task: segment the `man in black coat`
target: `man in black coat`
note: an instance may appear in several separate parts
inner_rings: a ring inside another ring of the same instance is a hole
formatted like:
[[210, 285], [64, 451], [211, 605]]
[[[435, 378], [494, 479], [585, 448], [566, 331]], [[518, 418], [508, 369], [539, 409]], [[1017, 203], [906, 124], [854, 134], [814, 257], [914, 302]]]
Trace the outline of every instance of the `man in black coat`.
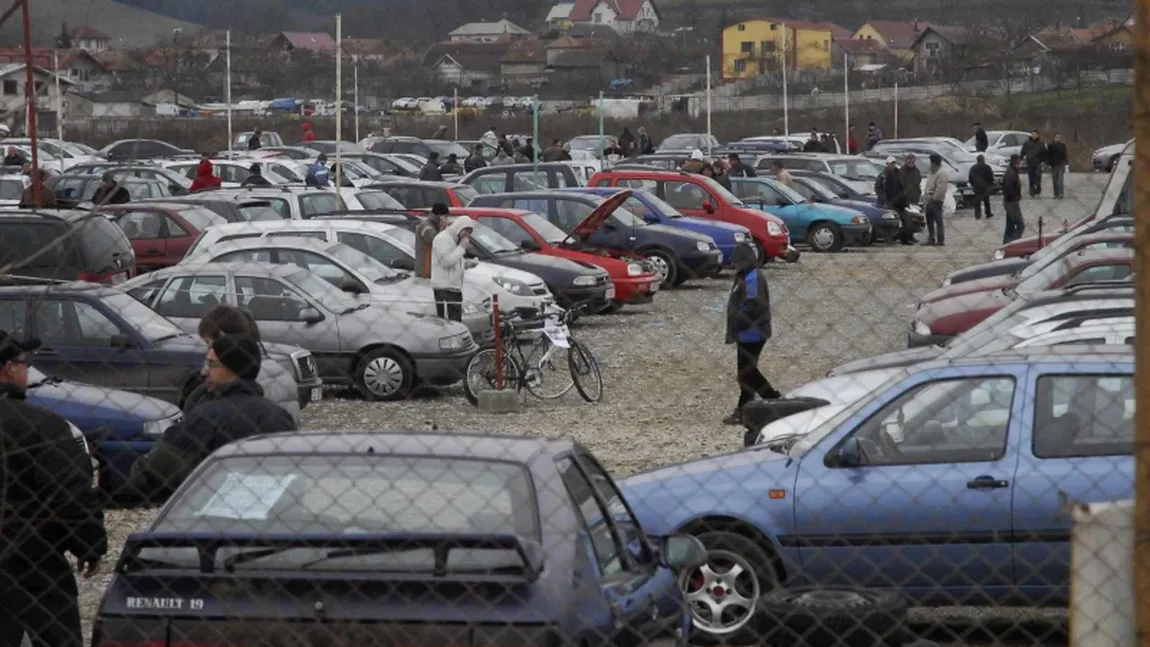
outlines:
[[72, 432], [70, 424], [55, 413], [26, 403], [29, 354], [40, 345], [36, 341], [22, 343], [0, 330], [0, 530], [0, 646], [19, 646], [26, 634], [35, 647], [83, 647], [77, 585], [66, 552], [76, 557], [82, 578], [95, 576], [108, 549], [101, 497], [93, 487], [92, 460]]
[[736, 378], [740, 393], [735, 410], [723, 420], [724, 424], [737, 425], [742, 423], [742, 407], [757, 396], [764, 399], [780, 398], [781, 394], [774, 388], [758, 368], [759, 359], [765, 344], [772, 336], [772, 319], [769, 290], [765, 274], [759, 268], [759, 260], [755, 248], [743, 242], [732, 251], [732, 263], [735, 269], [734, 283], [730, 292], [726, 312], [726, 343], [736, 345]]
[[1003, 205], [1006, 216], [1003, 245], [1021, 237], [1025, 227], [1021, 206], [1022, 191], [1019, 170], [1021, 166], [1021, 157], [1013, 154], [1010, 159], [1010, 165], [1003, 177], [1002, 184]]
[[906, 199], [908, 205], [915, 205], [920, 204], [922, 197], [922, 175], [917, 166], [917, 158], [912, 152], [906, 155], [904, 166], [900, 169], [903, 187]]
[[989, 219], [993, 217], [990, 204], [990, 195], [993, 189], [994, 181], [993, 169], [985, 161], [985, 155], [979, 154], [976, 158], [976, 162], [971, 168], [968, 174], [968, 181], [974, 192], [974, 216], [976, 220], [981, 219], [983, 208], [985, 208], [986, 218]]
[[1041, 194], [1042, 184], [1042, 166], [1047, 157], [1047, 148], [1045, 143], [1041, 140], [1039, 131], [1035, 130], [1030, 137], [1022, 146], [1020, 151], [1021, 157], [1026, 162], [1030, 197], [1036, 197]]
[[1054, 133], [1052, 141], [1046, 148], [1046, 162], [1050, 169], [1054, 196], [1055, 199], [1063, 199], [1065, 194], [1064, 180], [1068, 161], [1068, 151], [1065, 143], [1061, 140], [1060, 133]]
[[975, 131], [974, 135], [976, 151], [979, 152], [985, 152], [989, 146], [987, 134], [978, 121], [973, 124]]
[[428, 160], [425, 165], [421, 168], [419, 180], [426, 181], [442, 181], [443, 177], [439, 167], [439, 154], [433, 150], [428, 156]]
[[128, 191], [121, 185], [116, 180], [114, 176], [111, 172], [106, 172], [102, 177], [101, 183], [94, 194], [92, 200], [95, 205], [99, 206], [113, 204], [122, 204], [130, 202], [131, 197]]
[[256, 382], [262, 357], [259, 345], [249, 335], [234, 335], [220, 336], [210, 345], [202, 375], [212, 392], [212, 397], [205, 399], [190, 411], [185, 419], [171, 426], [148, 454], [138, 459], [132, 468], [130, 486], [137, 492], [151, 498], [164, 497], [174, 491], [201, 462], [217, 449], [233, 441], [259, 434], [294, 431], [296, 427], [291, 415], [276, 403], [264, 397], [262, 389]]
[[483, 144], [476, 144], [473, 148], [471, 154], [464, 160], [464, 170], [468, 173], [477, 169], [486, 167], [488, 164], [483, 154], [484, 150]]
[[756, 172], [754, 168], [742, 162], [740, 156], [736, 153], [730, 153], [728, 156], [729, 168], [726, 174], [730, 177], [756, 177]]
[[901, 223], [900, 242], [905, 245], [912, 245], [917, 242], [914, 235], [914, 230], [910, 214], [906, 211], [909, 204], [903, 174], [895, 157], [886, 157], [886, 168], [882, 176], [882, 184], [884, 204], [898, 213]]

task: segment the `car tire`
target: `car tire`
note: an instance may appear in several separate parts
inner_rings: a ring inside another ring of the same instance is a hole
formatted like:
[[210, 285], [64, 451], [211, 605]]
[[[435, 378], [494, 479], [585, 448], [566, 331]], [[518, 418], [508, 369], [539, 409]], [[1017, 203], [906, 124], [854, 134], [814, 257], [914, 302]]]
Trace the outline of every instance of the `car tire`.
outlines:
[[806, 241], [813, 251], [820, 253], [833, 253], [842, 250], [844, 239], [841, 227], [835, 223], [829, 222], [817, 222], [808, 230]]
[[407, 398], [413, 389], [415, 379], [413, 363], [402, 353], [394, 348], [383, 347], [371, 350], [361, 358], [354, 368], [353, 382], [356, 389], [365, 399], [372, 401], [395, 401]]
[[760, 266], [773, 261], [774, 259], [767, 256], [764, 246], [756, 239], [752, 239], [752, 246], [754, 247]]
[[624, 306], [625, 305], [617, 301], [612, 301], [611, 303], [597, 313], [597, 314], [602, 315], [608, 315], [615, 314], [621, 311]]
[[872, 647], [878, 645], [897, 647], [906, 642], [907, 603], [899, 593], [881, 590], [847, 587], [797, 587], [770, 591], [760, 599], [761, 612], [770, 631], [764, 637], [765, 644], [775, 647]]
[[750, 607], [744, 616], [738, 616], [732, 623], [723, 623], [722, 627], [712, 628], [709, 613], [703, 619], [698, 612], [704, 603], [691, 601], [691, 595], [713, 595], [715, 588], [701, 568], [680, 573], [678, 582], [687, 599], [688, 610], [692, 615], [691, 644], [750, 644], [759, 643], [765, 627], [759, 604], [762, 594], [782, 586], [770, 555], [754, 541], [745, 536], [727, 531], [712, 531], [696, 535], [707, 551], [706, 567], [711, 573], [726, 574], [736, 563], [744, 572], [737, 577], [733, 589], [746, 599], [745, 593], [751, 593]]
[[875, 241], [875, 236], [873, 228], [871, 231], [865, 234], [860, 237], [858, 242], [860, 247], [868, 247], [873, 245]]
[[666, 289], [672, 286], [681, 284], [685, 278], [682, 280], [679, 279], [680, 274], [677, 262], [669, 252], [661, 249], [651, 249], [639, 252], [648, 259], [665, 269], [666, 273], [663, 280], [660, 284], [660, 288]]

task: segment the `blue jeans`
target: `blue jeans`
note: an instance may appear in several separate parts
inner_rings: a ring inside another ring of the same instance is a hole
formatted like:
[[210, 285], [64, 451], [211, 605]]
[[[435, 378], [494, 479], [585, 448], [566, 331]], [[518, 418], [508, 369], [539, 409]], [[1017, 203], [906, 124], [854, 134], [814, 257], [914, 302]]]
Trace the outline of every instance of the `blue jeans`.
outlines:
[[1065, 187], [1064, 187], [1066, 167], [1065, 165], [1051, 166], [1051, 173], [1054, 197], [1059, 198], [1063, 197], [1065, 192]]

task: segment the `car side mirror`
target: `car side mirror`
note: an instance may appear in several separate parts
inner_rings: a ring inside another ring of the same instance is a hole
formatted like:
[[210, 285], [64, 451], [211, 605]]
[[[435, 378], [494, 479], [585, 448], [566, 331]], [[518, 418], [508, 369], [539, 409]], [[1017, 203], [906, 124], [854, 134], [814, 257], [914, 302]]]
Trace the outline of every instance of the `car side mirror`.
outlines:
[[521, 242], [520, 247], [527, 251], [541, 251], [541, 246], [533, 239], [528, 239]]
[[324, 319], [323, 315], [316, 309], [308, 306], [301, 311], [300, 316], [303, 321], [308, 324], [316, 324]]
[[716, 212], [716, 208], [713, 202], [709, 199], [703, 201], [702, 206], [703, 210], [708, 214], [713, 214]]
[[707, 561], [707, 550], [700, 540], [693, 536], [684, 534], [678, 534], [661, 538], [659, 542], [659, 549], [662, 563], [676, 571], [687, 571], [703, 566]]
[[340, 289], [346, 293], [355, 294], [362, 294], [363, 289], [359, 282], [351, 276], [345, 275], [342, 279], [340, 285]]
[[132, 347], [131, 337], [125, 335], [113, 335], [110, 339], [110, 346], [122, 350], [128, 349]]
[[646, 222], [652, 224], [657, 224], [661, 221], [655, 214], [647, 212], [641, 218]]
[[392, 269], [408, 271], [415, 271], [414, 263], [411, 259], [405, 258], [397, 258], [390, 261], [389, 265]]
[[844, 443], [833, 453], [829, 457], [828, 464], [833, 467], [856, 467], [860, 465], [862, 461], [862, 451], [861, 451], [858, 438], [852, 437]]

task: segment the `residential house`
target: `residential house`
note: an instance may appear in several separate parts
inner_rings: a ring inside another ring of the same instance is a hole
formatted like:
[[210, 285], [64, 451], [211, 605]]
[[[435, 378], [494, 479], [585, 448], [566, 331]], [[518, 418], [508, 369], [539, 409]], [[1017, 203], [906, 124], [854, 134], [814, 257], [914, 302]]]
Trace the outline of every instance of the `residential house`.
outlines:
[[475, 89], [481, 91], [499, 84], [503, 57], [507, 54], [510, 44], [505, 42], [487, 43], [456, 42], [433, 45], [425, 54], [423, 60], [423, 67], [432, 72], [443, 84]]
[[269, 46], [273, 51], [291, 52], [296, 51], [307, 52], [315, 54], [333, 55], [336, 49], [336, 44], [333, 38], [327, 33], [315, 32], [281, 32], [272, 39]]
[[609, 26], [619, 33], [646, 32], [655, 32], [662, 18], [653, 0], [576, 0], [568, 18], [573, 24], [584, 23]]
[[448, 34], [450, 42], [483, 43], [489, 43], [504, 40], [512, 40], [531, 37], [531, 32], [504, 18], [495, 22], [476, 22], [463, 24]]
[[873, 20], [865, 23], [852, 34], [851, 38], [858, 39], [874, 40], [904, 62], [909, 63], [914, 59], [914, 45], [922, 31], [927, 27], [932, 26], [932, 23], [920, 21], [889, 21]]
[[553, 56], [549, 56], [549, 71], [548, 84], [559, 87], [578, 92], [590, 92], [604, 87], [620, 74], [622, 67], [617, 57], [613, 55], [610, 48], [593, 48], [564, 50]]
[[1040, 68], [1045, 64], [1064, 58], [1093, 47], [1091, 40], [1099, 34], [1081, 32], [1089, 32], [1090, 30], [1076, 29], [1054, 24], [1044, 28], [1020, 41], [1011, 48], [1010, 59], [1018, 65], [1022, 71]]
[[1094, 37], [1092, 43], [1097, 47], [1104, 48], [1116, 53], [1126, 53], [1131, 51], [1134, 38], [1134, 21], [1132, 18], [1119, 25], [1105, 32]]
[[561, 2], [554, 5], [550, 10], [547, 16], [546, 21], [549, 27], [565, 31], [571, 28], [572, 24], [570, 16], [575, 6], [575, 2]]
[[548, 53], [543, 42], [535, 39], [517, 41], [509, 47], [506, 54], [500, 59], [501, 69], [501, 76], [504, 83], [510, 86], [522, 86], [537, 87], [543, 84], [547, 78]]
[[109, 49], [111, 41], [110, 37], [94, 27], [89, 26], [85, 26], [72, 30], [71, 35], [73, 47], [93, 53], [103, 52]]
[[848, 62], [850, 69], [857, 69], [871, 67], [883, 64], [887, 55], [887, 50], [874, 40], [848, 38], [835, 41], [841, 52], [849, 57]]
[[722, 30], [720, 38], [722, 57], [721, 78], [725, 82], [781, 70], [784, 64], [791, 71], [832, 70], [841, 59], [841, 54], [836, 61], [834, 44], [837, 38], [845, 39], [848, 31], [830, 23], [816, 23], [800, 20], [777, 18], [760, 18], [729, 25]]
[[[33, 47], [33, 64], [48, 70], [58, 72], [62, 77], [71, 81], [77, 91], [90, 92], [106, 90], [113, 84], [114, 78], [99, 59], [87, 50], [75, 48], [67, 49], [57, 49], [46, 47]], [[26, 62], [25, 49], [15, 47], [0, 48], [0, 65]]]
[[[27, 107], [26, 88], [26, 64], [22, 62], [0, 64], [0, 122], [16, 125], [14, 121], [23, 122]], [[37, 111], [54, 111], [58, 100], [64, 97], [57, 94], [57, 80], [60, 93], [66, 93], [75, 83], [61, 76], [59, 77], [48, 69], [37, 65], [33, 65], [34, 91]]]
[[344, 56], [349, 57], [354, 61], [370, 63], [378, 65], [388, 65], [399, 61], [414, 59], [416, 54], [410, 47], [396, 42], [381, 39], [359, 38], [346, 38], [342, 44], [342, 52]]
[[948, 70], [964, 65], [969, 43], [969, 34], [965, 28], [939, 25], [929, 25], [921, 31], [912, 48], [914, 50], [913, 65], [915, 73], [922, 78], [937, 78]]
[[118, 90], [97, 94], [69, 94], [66, 99], [65, 113], [72, 119], [111, 118], [135, 118], [156, 114], [155, 107], [159, 104], [176, 104], [182, 112], [195, 107], [196, 103], [190, 98], [173, 90], [162, 89], [160, 90]]

